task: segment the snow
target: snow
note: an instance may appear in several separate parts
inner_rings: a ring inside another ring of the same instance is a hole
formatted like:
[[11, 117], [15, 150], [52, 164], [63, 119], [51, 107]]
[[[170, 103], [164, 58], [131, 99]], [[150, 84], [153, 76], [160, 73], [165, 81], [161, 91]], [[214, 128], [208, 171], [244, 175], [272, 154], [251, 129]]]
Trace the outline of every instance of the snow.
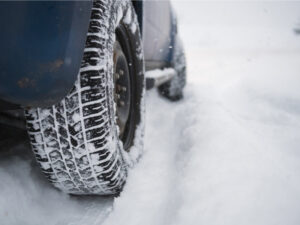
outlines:
[[187, 54], [188, 70], [188, 82], [183, 100], [177, 103], [170, 102], [160, 97], [154, 89], [146, 94], [146, 119], [145, 152], [139, 163], [131, 170], [126, 186], [120, 197], [74, 197], [66, 195], [56, 190], [49, 185], [40, 173], [27, 146], [20, 146], [14, 149], [1, 151], [0, 164], [0, 224], [28, 224], [32, 225], [53, 224], [92, 224], [115, 225], [125, 224], [132, 225], [193, 225], [197, 224], [214, 225], [251, 225], [300, 224], [300, 151], [300, 94], [299, 90], [300, 78], [300, 35], [296, 36], [293, 31], [300, 18], [300, 2], [184, 2], [174, 2], [180, 22], [180, 30]]

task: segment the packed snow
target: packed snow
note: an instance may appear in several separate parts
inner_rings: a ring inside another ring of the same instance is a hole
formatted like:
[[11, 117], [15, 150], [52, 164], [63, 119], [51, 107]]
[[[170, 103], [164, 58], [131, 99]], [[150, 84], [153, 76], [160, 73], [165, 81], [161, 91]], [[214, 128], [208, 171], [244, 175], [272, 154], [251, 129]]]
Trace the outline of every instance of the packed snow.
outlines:
[[300, 225], [300, 46], [300, 35], [296, 35], [294, 31], [300, 21], [300, 2], [216, 2], [182, 1], [174, 3], [180, 23], [179, 30], [186, 48], [188, 67], [188, 82], [183, 100], [179, 102], [170, 102], [162, 98], [155, 89], [147, 93], [146, 100], [147, 111], [146, 120], [145, 154], [137, 165], [131, 170], [124, 190], [119, 197], [73, 197], [59, 192], [50, 185], [39, 172], [29, 148], [26, 144], [12, 149], [1, 149], [0, 166], [0, 224], [44, 225], [99, 225], [170, 225], [283, 225]]

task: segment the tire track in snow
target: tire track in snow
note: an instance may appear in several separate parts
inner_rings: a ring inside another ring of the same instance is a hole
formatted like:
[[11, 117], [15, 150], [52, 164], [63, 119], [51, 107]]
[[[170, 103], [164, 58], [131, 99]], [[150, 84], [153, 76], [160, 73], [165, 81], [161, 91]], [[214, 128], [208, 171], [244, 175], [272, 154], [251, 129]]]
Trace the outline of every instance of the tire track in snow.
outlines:
[[[178, 184], [181, 178], [182, 168], [184, 164], [187, 149], [185, 145], [185, 141], [182, 141], [183, 135], [183, 131], [186, 121], [183, 117], [186, 112], [185, 105], [185, 100], [179, 102], [173, 103], [160, 97], [155, 90], [147, 93], [146, 137], [145, 142], [145, 152], [140, 162], [131, 171], [126, 186], [120, 197], [115, 200], [113, 211], [103, 225], [118, 225], [123, 221], [131, 225], [150, 224], [160, 225], [171, 224], [180, 204], [181, 200], [178, 193]], [[187, 117], [191, 116], [187, 113]]]
[[[176, 224], [180, 218], [178, 214], [182, 211], [183, 207], [186, 203], [185, 199], [186, 195], [193, 196], [199, 192], [187, 193], [189, 185], [193, 183], [204, 168], [200, 165], [192, 173], [188, 167], [191, 161], [196, 160], [193, 158], [202, 156], [201, 152], [205, 150], [207, 140], [210, 140], [211, 130], [208, 131], [214, 113], [215, 107], [220, 108], [219, 102], [215, 102], [216, 97], [214, 92], [211, 88], [204, 85], [196, 85], [188, 84], [185, 93], [185, 98], [181, 101], [173, 103], [161, 98], [156, 91], [147, 92], [146, 138], [145, 153], [139, 164], [131, 170], [126, 186], [120, 197], [115, 200], [113, 210], [103, 225], [117, 225], [124, 221], [130, 225], [154, 225]], [[199, 186], [198, 182], [196, 187], [196, 190]], [[188, 176], [191, 180], [185, 178]]]

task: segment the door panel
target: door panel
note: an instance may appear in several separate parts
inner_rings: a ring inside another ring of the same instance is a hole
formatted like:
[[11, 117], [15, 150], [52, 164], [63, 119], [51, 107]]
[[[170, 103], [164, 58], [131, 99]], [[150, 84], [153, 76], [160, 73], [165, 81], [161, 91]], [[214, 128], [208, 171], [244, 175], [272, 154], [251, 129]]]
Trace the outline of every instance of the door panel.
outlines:
[[171, 10], [171, 6], [169, 1], [157, 1], [150, 0], [152, 1], [144, 1], [144, 16], [143, 37], [145, 57], [146, 61], [150, 62], [154, 62], [167, 61], [169, 56], [171, 40], [172, 18]]

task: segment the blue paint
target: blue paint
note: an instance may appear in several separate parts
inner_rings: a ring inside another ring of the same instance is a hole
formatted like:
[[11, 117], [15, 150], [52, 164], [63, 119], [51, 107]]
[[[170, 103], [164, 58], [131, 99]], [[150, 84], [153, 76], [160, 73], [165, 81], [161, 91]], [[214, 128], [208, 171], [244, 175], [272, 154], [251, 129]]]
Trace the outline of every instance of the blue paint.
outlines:
[[78, 73], [85, 43], [92, 5], [92, 1], [30, 1], [8, 2], [0, 1], [0, 26], [1, 32], [0, 53], [0, 98], [7, 101], [17, 104], [28, 105], [49, 105], [64, 97], [73, 85]]

